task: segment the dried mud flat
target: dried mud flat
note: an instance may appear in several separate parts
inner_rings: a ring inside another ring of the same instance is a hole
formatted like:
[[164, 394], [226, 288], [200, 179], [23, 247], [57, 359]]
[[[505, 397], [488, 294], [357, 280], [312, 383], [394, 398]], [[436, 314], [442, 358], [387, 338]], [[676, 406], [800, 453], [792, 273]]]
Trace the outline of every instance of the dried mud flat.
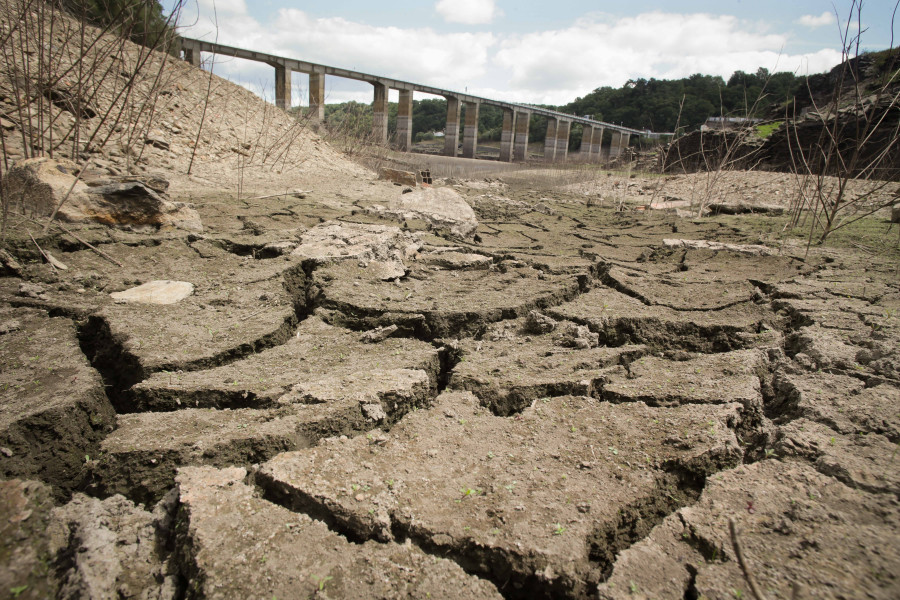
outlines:
[[[135, 598], [720, 598], [751, 597], [727, 533], [732, 518], [756, 578], [769, 598], [788, 598], [799, 583], [801, 598], [895, 598], [900, 596], [900, 289], [891, 259], [845, 250], [783, 246], [766, 255], [742, 248], [761, 239], [736, 216], [689, 220], [666, 214], [619, 213], [586, 203], [582, 194], [509, 188], [478, 182], [457, 184], [480, 222], [472, 240], [452, 238], [418, 219], [386, 220], [367, 208], [401, 194], [399, 187], [353, 175], [346, 184], [324, 183], [302, 199], [287, 196], [249, 201], [222, 194], [193, 197], [205, 231], [140, 233], [84, 225], [77, 233], [121, 263], [120, 267], [60, 235], [36, 240], [69, 268], [57, 272], [41, 261], [28, 236], [10, 239], [16, 262], [6, 261], [0, 284], [0, 562], [0, 594], [24, 598], [60, 597]], [[118, 302], [110, 295], [157, 279], [190, 282], [193, 294], [172, 304]], [[727, 242], [731, 249], [703, 249], [668, 243], [671, 238]]]

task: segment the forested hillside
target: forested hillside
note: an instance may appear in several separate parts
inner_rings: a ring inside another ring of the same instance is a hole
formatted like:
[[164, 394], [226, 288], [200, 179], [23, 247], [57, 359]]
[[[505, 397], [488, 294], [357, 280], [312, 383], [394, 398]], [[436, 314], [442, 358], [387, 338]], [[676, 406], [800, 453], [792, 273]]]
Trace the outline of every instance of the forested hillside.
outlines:
[[[771, 74], [762, 67], [755, 73], [735, 72], [726, 82], [722, 77], [697, 74], [677, 80], [638, 79], [629, 81], [620, 88], [602, 87], [565, 105], [545, 107], [638, 129], [647, 129], [658, 132], [672, 132], [677, 126], [687, 131], [696, 130], [709, 116], [766, 116], [780, 109], [796, 95], [802, 95], [806, 79], [787, 72]], [[326, 105], [326, 119], [331, 125], [364, 132], [371, 130], [371, 105], [355, 102]], [[442, 99], [414, 100], [413, 140], [444, 129], [446, 117], [446, 101]], [[497, 107], [481, 106], [479, 118], [479, 138], [483, 140], [499, 140], [502, 123], [502, 111]], [[536, 142], [543, 141], [547, 129], [544, 118], [532, 117], [530, 139]], [[397, 104], [390, 103], [389, 131], [392, 135], [396, 130]], [[576, 147], [580, 140], [580, 127], [572, 131], [571, 144]]]

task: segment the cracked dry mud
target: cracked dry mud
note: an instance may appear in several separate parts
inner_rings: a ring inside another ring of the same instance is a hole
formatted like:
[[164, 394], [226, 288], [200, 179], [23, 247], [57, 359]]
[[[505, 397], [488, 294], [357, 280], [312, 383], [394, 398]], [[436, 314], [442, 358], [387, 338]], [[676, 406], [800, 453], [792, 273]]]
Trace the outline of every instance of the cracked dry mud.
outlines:
[[[751, 597], [727, 534], [732, 517], [757, 578], [771, 598], [788, 598], [799, 583], [801, 598], [895, 598], [900, 596], [900, 354], [900, 289], [891, 260], [842, 250], [782, 246], [765, 255], [740, 250], [761, 240], [736, 217], [715, 217], [699, 221], [611, 212], [572, 194], [505, 189], [507, 208], [483, 195], [484, 184], [458, 184], [481, 221], [470, 241], [429, 229], [424, 221], [393, 222], [366, 208], [401, 192], [375, 180], [352, 201], [334, 187], [304, 199], [230, 200], [228, 195], [196, 201], [206, 233], [134, 233], [84, 225], [78, 233], [123, 264], [122, 268], [58, 236], [37, 239], [69, 268], [56, 273], [40, 261], [28, 238], [10, 240], [22, 270], [0, 277], [0, 498], [0, 594], [16, 588], [18, 597], [179, 598], [718, 598]], [[173, 305], [116, 302], [110, 295], [156, 279], [190, 282], [194, 293]], [[668, 242], [675, 237], [735, 244], [718, 250]]]

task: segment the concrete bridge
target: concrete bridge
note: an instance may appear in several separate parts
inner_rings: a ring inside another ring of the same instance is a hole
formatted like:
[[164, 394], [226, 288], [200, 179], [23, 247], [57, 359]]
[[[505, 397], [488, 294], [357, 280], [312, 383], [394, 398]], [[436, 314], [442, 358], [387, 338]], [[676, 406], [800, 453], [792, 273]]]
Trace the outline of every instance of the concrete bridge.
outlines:
[[[584, 162], [598, 162], [602, 160], [601, 145], [605, 129], [611, 131], [612, 139], [607, 154], [609, 161], [618, 157], [627, 146], [631, 135], [640, 135], [646, 132], [534, 106], [499, 101], [420, 84], [258, 52], [206, 41], [182, 37], [180, 41], [185, 60], [199, 68], [202, 52], [234, 57], [268, 64], [275, 68], [275, 97], [277, 106], [286, 109], [291, 107], [291, 73], [296, 72], [309, 74], [309, 103], [312, 119], [324, 120], [325, 76], [336, 76], [370, 83], [374, 89], [373, 133], [376, 140], [387, 143], [388, 121], [388, 93], [391, 88], [399, 91], [397, 126], [398, 147], [408, 152], [412, 144], [412, 113], [414, 92], [443, 96], [447, 101], [448, 108], [445, 133], [444, 155], [458, 156], [461, 107], [466, 106], [461, 156], [475, 159], [477, 147], [478, 121], [480, 105], [498, 106], [503, 112], [500, 154], [500, 161], [524, 161], [527, 156], [530, 118], [534, 114], [548, 119], [543, 158], [547, 161], [563, 161], [573, 157]], [[583, 133], [580, 150], [570, 156], [568, 151], [569, 137], [573, 124], [581, 124]]]

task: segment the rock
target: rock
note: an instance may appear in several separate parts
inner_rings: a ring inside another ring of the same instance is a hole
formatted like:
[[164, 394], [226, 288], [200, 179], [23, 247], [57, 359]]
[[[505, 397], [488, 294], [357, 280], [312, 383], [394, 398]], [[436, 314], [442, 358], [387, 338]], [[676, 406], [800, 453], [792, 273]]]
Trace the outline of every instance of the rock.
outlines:
[[118, 303], [171, 304], [178, 302], [191, 295], [194, 290], [194, 285], [190, 282], [162, 280], [155, 280], [121, 292], [115, 292], [109, 295]]
[[151, 131], [145, 138], [145, 143], [162, 150], [170, 150], [170, 140], [164, 136], [166, 135], [157, 130], [158, 131]]
[[526, 332], [538, 334], [543, 334], [548, 333], [554, 330], [557, 324], [555, 320], [540, 313], [540, 312], [532, 310], [527, 314], [523, 328]]
[[163, 187], [156, 181], [151, 188], [139, 181], [112, 182], [90, 186], [76, 177], [79, 167], [74, 162], [64, 159], [56, 160], [42, 157], [20, 161], [4, 175], [3, 183], [11, 197], [19, 199], [22, 209], [44, 216], [49, 216], [66, 197], [65, 203], [59, 208], [57, 219], [73, 222], [98, 222], [110, 225], [153, 226], [159, 228], [175, 227], [195, 231], [203, 231], [199, 213], [185, 204], [171, 201], [153, 189]]
[[201, 232], [203, 228], [197, 211], [183, 203], [170, 201], [140, 182], [132, 181], [87, 188], [87, 192], [91, 197], [91, 204], [80, 207], [80, 215], [75, 211], [77, 207], [70, 207], [67, 220], [92, 220], [111, 225], [129, 225], [144, 226], [148, 225], [164, 228], [174, 227], [191, 231]]
[[493, 262], [491, 257], [480, 254], [460, 252], [451, 248], [451, 249], [442, 249], [420, 254], [417, 260], [423, 264], [432, 265], [447, 269], [488, 269]]
[[22, 271], [22, 267], [15, 257], [5, 250], [0, 249], [0, 275], [5, 276], [12, 276], [16, 277], [21, 276]]
[[590, 331], [588, 327], [569, 322], [564, 322], [558, 326], [554, 339], [558, 345], [580, 349], [587, 349], [597, 347], [599, 343], [599, 334]]
[[666, 247], [675, 248], [681, 247], [698, 249], [719, 250], [724, 250], [758, 256], [773, 255], [777, 254], [774, 250], [766, 246], [760, 245], [749, 245], [722, 243], [714, 241], [702, 240], [672, 239], [664, 239], [663, 243]]
[[128, 183], [137, 182], [160, 194], [166, 193], [169, 187], [169, 181], [158, 175], [137, 176], [133, 175], [106, 177], [90, 180], [85, 177], [85, 182], [90, 186], [97, 186], [106, 185], [110, 183]]
[[377, 278], [384, 280], [394, 279], [406, 275], [406, 262], [415, 256], [421, 247], [421, 242], [414, 236], [396, 227], [375, 225], [328, 222], [314, 227], [303, 234], [301, 243], [291, 254], [311, 259], [320, 265], [345, 261], [355, 261], [363, 267], [370, 267], [377, 272]]
[[371, 208], [372, 212], [397, 220], [421, 219], [427, 221], [437, 230], [445, 230], [456, 237], [469, 239], [474, 235], [478, 222], [474, 211], [461, 195], [453, 189], [445, 187], [437, 188], [423, 187], [391, 199], [387, 207], [376, 206]]
[[367, 343], [378, 343], [388, 338], [398, 331], [397, 325], [389, 325], [391, 326], [379, 327], [363, 333], [360, 337], [360, 341]]
[[417, 184], [416, 175], [414, 172], [400, 170], [388, 168], [381, 168], [379, 171], [379, 178], [391, 181], [397, 184], [409, 186], [415, 188]]

